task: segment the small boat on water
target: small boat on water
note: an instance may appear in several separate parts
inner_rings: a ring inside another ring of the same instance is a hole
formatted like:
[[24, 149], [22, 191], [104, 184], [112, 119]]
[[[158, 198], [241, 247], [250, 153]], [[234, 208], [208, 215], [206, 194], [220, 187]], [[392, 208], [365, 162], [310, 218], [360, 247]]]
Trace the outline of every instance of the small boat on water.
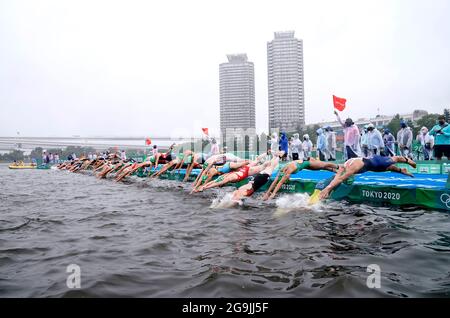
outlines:
[[9, 169], [50, 169], [51, 167], [51, 165], [47, 164], [43, 164], [39, 165], [31, 163], [24, 163], [20, 161], [20, 162], [13, 163], [9, 165]]
[[37, 167], [38, 166], [28, 165], [16, 165], [12, 164], [14, 165], [9, 165], [9, 169], [36, 169]]
[[35, 169], [37, 168], [37, 164], [33, 163], [25, 163], [22, 161], [20, 161], [16, 162], [15, 160], [15, 162], [9, 165], [9, 169]]

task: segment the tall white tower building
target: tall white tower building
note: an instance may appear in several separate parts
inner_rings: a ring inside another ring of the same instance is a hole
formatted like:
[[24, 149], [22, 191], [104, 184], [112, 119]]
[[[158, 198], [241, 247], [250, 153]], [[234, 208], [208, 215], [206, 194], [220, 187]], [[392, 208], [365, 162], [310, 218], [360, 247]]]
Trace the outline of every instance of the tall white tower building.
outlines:
[[300, 126], [305, 125], [304, 85], [303, 62], [303, 41], [294, 37], [294, 31], [287, 31], [285, 32], [275, 32], [273, 40], [267, 43], [268, 79], [269, 131], [279, 128], [282, 131], [290, 132], [294, 131]]
[[234, 54], [232, 55], [227, 55], [228, 62], [220, 64], [219, 70], [220, 78], [220, 126], [222, 134], [229, 128], [243, 128], [241, 129], [255, 128], [255, 95], [254, 72], [254, 64], [249, 61], [246, 54]]

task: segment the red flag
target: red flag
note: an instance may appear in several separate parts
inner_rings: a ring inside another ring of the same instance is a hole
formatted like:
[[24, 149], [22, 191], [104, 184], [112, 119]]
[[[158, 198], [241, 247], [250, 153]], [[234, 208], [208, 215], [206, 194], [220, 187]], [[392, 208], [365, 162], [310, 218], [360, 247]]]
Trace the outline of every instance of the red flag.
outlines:
[[208, 128], [202, 128], [202, 130], [205, 135], [209, 135]]
[[152, 142], [150, 138], [146, 138], [145, 143], [148, 147], [149, 144], [150, 146]]
[[340, 111], [342, 111], [344, 110], [346, 106], [346, 102], [347, 100], [343, 98], [336, 97], [334, 94], [333, 97], [334, 108]]

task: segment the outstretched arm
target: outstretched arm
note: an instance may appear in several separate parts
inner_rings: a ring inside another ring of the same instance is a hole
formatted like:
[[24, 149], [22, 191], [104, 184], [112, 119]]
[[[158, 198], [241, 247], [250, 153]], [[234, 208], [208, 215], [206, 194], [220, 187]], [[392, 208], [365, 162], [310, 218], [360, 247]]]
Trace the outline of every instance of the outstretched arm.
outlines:
[[290, 173], [286, 173], [281, 179], [278, 183], [273, 192], [270, 196], [269, 199], [273, 199], [284, 183], [289, 180], [290, 176]]
[[193, 183], [193, 190], [191, 191], [194, 191], [201, 183], [202, 178], [205, 173], [205, 171], [206, 170], [202, 169]]
[[155, 155], [156, 157], [155, 165], [157, 168], [161, 154], [159, 153], [158, 153]]
[[[148, 165], [148, 170], [147, 177], [149, 177], [152, 173], [153, 164], [151, 162], [149, 166]], [[158, 166], [155, 166], [155, 172], [157, 167]]]
[[194, 184], [194, 189], [201, 185], [201, 181], [203, 176], [208, 173], [212, 166], [217, 162], [218, 158], [217, 157], [213, 157], [215, 158], [210, 162], [207, 162], [207, 166], [206, 168], [202, 168], [202, 170], [201, 172], [196, 179], [195, 183]]
[[127, 176], [127, 171], [123, 171], [122, 173], [117, 175], [115, 179], [116, 182], [119, 182]]
[[[206, 180], [204, 182], [205, 185], [209, 184], [212, 179], [212, 178], [216, 175], [212, 173], [208, 173], [207, 176]], [[200, 179], [200, 184], [193, 189], [191, 193], [196, 192], [198, 192], [198, 189], [201, 184], [201, 180]]]
[[279, 177], [281, 172], [281, 169], [280, 169], [277, 174], [274, 180], [271, 184], [269, 188], [266, 192], [264, 196], [263, 195], [263, 200], [265, 201], [269, 199], [271, 192], [278, 182], [279, 181]]
[[183, 160], [182, 158], [179, 163], [177, 163], [174, 169], [175, 170], [181, 169], [182, 166], [184, 162], [185, 158], [183, 156]]
[[177, 164], [173, 161], [170, 162], [165, 165], [157, 172], [151, 176], [152, 178], [159, 177], [161, 174], [165, 172], [169, 169], [174, 165]]
[[132, 174], [132, 170], [131, 167], [123, 171], [123, 172], [117, 179], [116, 177], [116, 181], [120, 181], [125, 178]]
[[183, 180], [185, 182], [187, 181], [193, 169], [194, 165], [196, 161], [196, 156], [194, 155], [192, 159], [192, 161], [190, 165], [189, 164], [186, 170], [185, 176]]
[[222, 176], [224, 178], [221, 180], [219, 182], [217, 178], [215, 181], [212, 181], [199, 188], [200, 192], [201, 191], [216, 187], [220, 187], [226, 184], [234, 181], [234, 180], [231, 176], [231, 174], [229, 174]]
[[355, 174], [355, 173], [354, 169], [348, 168], [340, 167], [336, 175], [333, 180], [320, 194], [320, 199], [326, 199], [329, 195], [333, 189], [334, 189], [353, 175]]
[[102, 164], [95, 168], [94, 171], [95, 172], [96, 172], [104, 168], [104, 166], [108, 163], [102, 163]]
[[334, 113], [336, 116], [338, 121], [341, 125], [344, 129], [345, 127], [345, 125], [342, 121], [337, 111], [334, 111]]
[[130, 173], [133, 173], [139, 169], [142, 168], [147, 167], [147, 166], [152, 164], [148, 162], [144, 162], [142, 163], [135, 165], [137, 166], [132, 167], [130, 171], [132, 172]]
[[129, 163], [125, 164], [121, 167], [121, 170], [120, 168], [116, 174], [118, 175], [122, 173], [128, 166], [129, 168], [129, 164], [127, 164]]

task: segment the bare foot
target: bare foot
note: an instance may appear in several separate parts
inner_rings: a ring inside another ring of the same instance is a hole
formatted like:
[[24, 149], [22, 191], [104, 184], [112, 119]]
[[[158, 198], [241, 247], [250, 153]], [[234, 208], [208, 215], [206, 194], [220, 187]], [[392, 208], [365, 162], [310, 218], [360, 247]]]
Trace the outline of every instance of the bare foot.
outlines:
[[412, 173], [408, 172], [409, 171], [405, 168], [402, 168], [401, 171], [402, 174], [409, 176], [413, 178], [414, 178], [414, 175]]
[[405, 158], [407, 165], [408, 163], [411, 167], [416, 168], [417, 166], [415, 162], [411, 159], [407, 157], [404, 157], [404, 160]]

